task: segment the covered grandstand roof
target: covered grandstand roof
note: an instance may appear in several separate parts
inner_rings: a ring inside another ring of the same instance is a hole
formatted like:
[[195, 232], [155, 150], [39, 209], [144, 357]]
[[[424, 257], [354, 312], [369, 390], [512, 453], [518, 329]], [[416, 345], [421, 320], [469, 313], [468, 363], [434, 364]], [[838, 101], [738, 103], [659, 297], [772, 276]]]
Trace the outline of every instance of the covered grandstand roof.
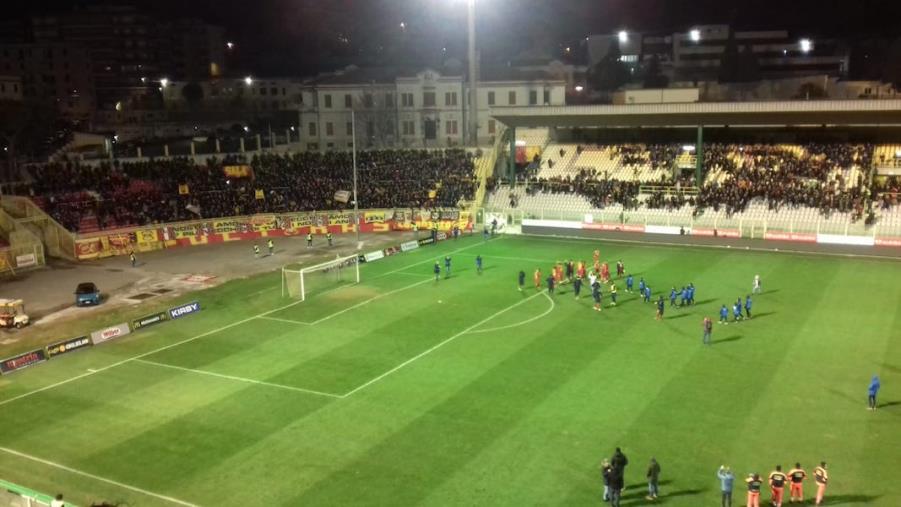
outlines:
[[719, 126], [723, 125], [732, 126], [818, 126], [825, 125], [856, 126], [877, 126], [882, 125], [901, 126], [901, 100], [820, 100], [816, 101], [778, 101], [640, 104], [634, 105], [596, 105], [529, 107], [495, 107], [491, 109], [491, 116], [509, 127], [626, 127]]

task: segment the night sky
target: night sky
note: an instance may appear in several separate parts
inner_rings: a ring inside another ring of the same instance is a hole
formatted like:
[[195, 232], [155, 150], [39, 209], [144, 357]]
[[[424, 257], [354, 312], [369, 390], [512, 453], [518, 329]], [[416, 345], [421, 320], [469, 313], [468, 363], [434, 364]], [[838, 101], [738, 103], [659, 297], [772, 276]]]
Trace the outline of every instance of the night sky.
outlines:
[[[218, 0], [135, 0], [130, 3], [160, 18], [195, 17], [224, 26], [239, 48], [238, 66], [271, 75], [302, 72], [338, 63], [417, 63], [462, 54], [465, 42], [465, 0], [258, 0], [251, 2], [233, 2]], [[729, 23], [740, 29], [787, 28], [796, 36], [817, 37], [844, 37], [856, 40], [877, 37], [901, 37], [901, 0], [478, 0], [480, 45], [485, 60], [504, 61], [529, 48], [541, 48], [545, 53], [576, 44], [589, 33], [606, 33], [624, 28], [642, 31], [684, 31], [696, 24]], [[12, 17], [69, 10], [80, 2], [56, 0], [35, 0], [4, 5], [4, 12]], [[406, 30], [400, 30], [400, 22], [406, 23]]]

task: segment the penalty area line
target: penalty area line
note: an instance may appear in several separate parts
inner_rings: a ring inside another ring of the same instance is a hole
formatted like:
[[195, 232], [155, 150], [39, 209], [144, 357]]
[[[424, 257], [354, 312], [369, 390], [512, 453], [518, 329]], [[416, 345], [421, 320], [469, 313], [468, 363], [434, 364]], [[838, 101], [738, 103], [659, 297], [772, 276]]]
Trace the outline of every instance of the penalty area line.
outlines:
[[380, 375], [351, 390], [343, 395], [345, 398], [381, 380], [434, 351], [488, 322], [502, 314], [515, 308], [545, 293], [542, 291], [505, 308], [472, 325], [426, 350], [409, 359]]
[[314, 390], [257, 380], [241, 377], [217, 373], [203, 370], [192, 369], [164, 363], [139, 359], [134, 362], [191, 373], [215, 377], [223, 379], [263, 386], [298, 392], [339, 399], [344, 396]]
[[83, 477], [115, 486], [171, 503], [188, 507], [197, 507], [197, 504], [190, 503], [176, 498], [164, 495], [109, 479], [76, 469], [57, 463], [4, 447], [0, 447], [0, 451], [15, 456], [61, 470]]

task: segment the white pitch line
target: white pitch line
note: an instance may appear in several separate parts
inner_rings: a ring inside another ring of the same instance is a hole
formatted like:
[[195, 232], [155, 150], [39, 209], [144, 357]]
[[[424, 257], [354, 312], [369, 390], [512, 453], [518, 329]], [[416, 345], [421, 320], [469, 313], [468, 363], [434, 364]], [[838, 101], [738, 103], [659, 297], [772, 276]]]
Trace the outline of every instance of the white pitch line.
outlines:
[[154, 349], [108, 365], [56, 383], [1, 401], [0, 406], [7, 404], [12, 402], [47, 390], [52, 389], [89, 376], [106, 371], [126, 363], [140, 359], [202, 338], [237, 326], [246, 323], [263, 316], [300, 304], [303, 301], [296, 301], [287, 305], [219, 327], [180, 341]]
[[311, 325], [311, 323], [307, 322], [289, 319], [280, 318], [267, 316], [260, 316], [259, 319], [269, 320], [287, 323], [306, 325]]
[[550, 307], [543, 313], [521, 322], [493, 328], [481, 329], [470, 331], [470, 334], [493, 332], [522, 326], [543, 318], [554, 310], [556, 305], [554, 299], [545, 292], [542, 292], [551, 303]]
[[340, 399], [344, 396], [314, 390], [262, 381], [207, 371], [187, 368], [169, 364], [140, 359], [136, 359], [135, 362], [197, 374], [210, 376], [230, 380], [252, 384], [317, 395]]
[[[140, 354], [97, 369], [90, 370], [86, 373], [30, 391], [8, 399], [0, 401], [0, 406], [37, 394], [116, 367], [126, 363], [158, 353], [234, 327], [302, 303], [304, 301], [297, 301], [251, 317], [246, 318], [197, 335], [193, 337]], [[400, 268], [372, 277], [372, 279], [378, 279], [407, 269], [411, 267], [431, 262], [431, 258], [426, 260], [404, 266]], [[454, 250], [448, 253], [456, 253], [471, 248], [482, 245], [482, 243], [476, 243], [471, 245]], [[348, 286], [340, 286], [325, 292], [330, 292]]]
[[503, 309], [468, 327], [462, 331], [452, 336], [424, 351], [398, 365], [384, 373], [372, 379], [344, 394], [343, 397], [345, 398], [377, 382], [432, 352], [452, 341], [502, 314], [519, 306], [530, 300], [543, 294], [544, 290]]
[[133, 486], [85, 472], [57, 463], [0, 446], [0, 451], [22, 458], [46, 465], [55, 468], [77, 475], [115, 486], [182, 506], [189, 507], [197, 507], [197, 505], [168, 496], [163, 495]]

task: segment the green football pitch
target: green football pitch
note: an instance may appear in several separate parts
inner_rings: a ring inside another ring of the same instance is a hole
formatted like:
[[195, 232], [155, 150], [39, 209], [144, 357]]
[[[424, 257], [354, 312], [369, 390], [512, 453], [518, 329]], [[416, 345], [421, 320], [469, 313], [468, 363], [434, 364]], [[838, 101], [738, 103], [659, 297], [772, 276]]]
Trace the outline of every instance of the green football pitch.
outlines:
[[[361, 283], [314, 293], [304, 303], [281, 298], [278, 273], [233, 282], [196, 294], [203, 311], [0, 379], [0, 478], [87, 504], [100, 498], [134, 505], [491, 505], [600, 505], [600, 461], [618, 446], [629, 456], [624, 505], [646, 504], [645, 468], [652, 455], [662, 466], [660, 503], [676, 506], [719, 505], [717, 467], [730, 464], [737, 476], [735, 505], [744, 505], [743, 475], [801, 463], [811, 473], [821, 459], [829, 463], [828, 505], [901, 505], [896, 479], [901, 469], [901, 264], [892, 261], [527, 237], [506, 237], [484, 242], [478, 237], [449, 241], [361, 266]], [[695, 307], [667, 309], [663, 321], [619, 280], [619, 305], [613, 308], [605, 290], [603, 312], [593, 311], [590, 293], [577, 300], [567, 284], [551, 296], [531, 285], [532, 272], [562, 259], [590, 259], [596, 247], [609, 263], [622, 259], [628, 272], [649, 282], [656, 296], [691, 282], [697, 287]], [[712, 346], [701, 345], [702, 317], [718, 318], [718, 308], [748, 294], [755, 273], [761, 276], [764, 293], [754, 296], [753, 319], [714, 327]], [[879, 411], [866, 410], [866, 388], [873, 373], [882, 376]], [[452, 277], [435, 282], [431, 266], [447, 254], [453, 257]], [[517, 291], [516, 273], [527, 272], [526, 291]], [[477, 253], [486, 261], [481, 276], [474, 267]], [[807, 480], [807, 503], [815, 488]]]

